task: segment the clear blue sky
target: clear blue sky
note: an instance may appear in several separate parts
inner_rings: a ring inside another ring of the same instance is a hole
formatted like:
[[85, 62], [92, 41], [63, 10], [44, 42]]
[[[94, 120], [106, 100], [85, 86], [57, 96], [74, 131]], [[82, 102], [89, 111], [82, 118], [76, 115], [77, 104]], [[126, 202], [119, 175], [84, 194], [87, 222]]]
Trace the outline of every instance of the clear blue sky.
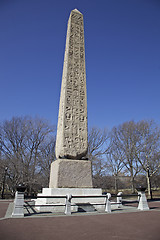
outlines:
[[67, 25], [68, 18], [71, 10], [76, 8], [82, 12], [84, 16], [86, 59], [87, 85], [88, 111], [88, 119], [89, 127], [94, 126], [111, 128], [129, 120], [153, 119], [160, 124], [160, 0], [63, 0], [0, 0], [0, 121], [10, 119], [14, 116], [22, 116], [26, 115], [37, 116], [48, 119], [53, 124], [57, 124], [58, 110], [63, 63]]

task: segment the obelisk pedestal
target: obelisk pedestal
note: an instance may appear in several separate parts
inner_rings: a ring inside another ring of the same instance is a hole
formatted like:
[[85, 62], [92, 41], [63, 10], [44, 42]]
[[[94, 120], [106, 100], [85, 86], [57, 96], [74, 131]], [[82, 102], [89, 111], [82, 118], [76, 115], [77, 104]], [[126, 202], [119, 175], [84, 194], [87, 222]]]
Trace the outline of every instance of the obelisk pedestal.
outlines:
[[90, 161], [82, 160], [74, 160], [58, 159], [51, 164], [51, 170], [50, 174], [51, 176], [49, 186], [49, 188], [92, 188], [92, 178], [91, 167], [91, 163]]

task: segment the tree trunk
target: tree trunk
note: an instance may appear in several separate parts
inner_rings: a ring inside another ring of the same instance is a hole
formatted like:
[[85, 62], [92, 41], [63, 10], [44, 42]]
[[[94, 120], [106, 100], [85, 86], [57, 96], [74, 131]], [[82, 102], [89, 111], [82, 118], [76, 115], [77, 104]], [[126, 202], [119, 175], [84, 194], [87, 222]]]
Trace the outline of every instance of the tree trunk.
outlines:
[[152, 198], [152, 193], [151, 184], [151, 180], [149, 170], [148, 168], [146, 177], [147, 179], [147, 184], [148, 192], [148, 196], [151, 200]]
[[132, 172], [131, 175], [131, 190], [133, 194], [135, 191], [134, 182], [134, 178]]
[[118, 178], [115, 174], [115, 194], [119, 193], [118, 192]]

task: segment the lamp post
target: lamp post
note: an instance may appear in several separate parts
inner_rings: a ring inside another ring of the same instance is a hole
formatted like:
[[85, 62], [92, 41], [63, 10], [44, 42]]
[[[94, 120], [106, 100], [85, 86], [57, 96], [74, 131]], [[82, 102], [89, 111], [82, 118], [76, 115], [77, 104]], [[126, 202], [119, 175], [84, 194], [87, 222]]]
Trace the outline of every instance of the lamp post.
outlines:
[[4, 194], [5, 186], [6, 178], [8, 167], [5, 167], [4, 175], [2, 189], [1, 198], [4, 199]]

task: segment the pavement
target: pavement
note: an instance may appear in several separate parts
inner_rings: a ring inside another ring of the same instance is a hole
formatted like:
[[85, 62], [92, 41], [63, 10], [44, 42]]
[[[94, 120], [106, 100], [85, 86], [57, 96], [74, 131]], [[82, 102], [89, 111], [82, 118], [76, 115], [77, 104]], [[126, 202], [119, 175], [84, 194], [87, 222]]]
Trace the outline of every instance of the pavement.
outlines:
[[11, 212], [13, 208], [13, 202], [1, 200], [0, 203], [0, 239], [5, 240], [52, 240], [50, 239], [61, 240], [65, 239], [70, 240], [104, 240], [142, 240], [160, 240], [160, 201], [150, 201], [149, 204], [150, 210], [146, 211], [141, 211], [137, 210], [137, 203], [133, 201], [125, 201], [122, 209], [115, 209], [110, 213], [99, 213], [95, 212], [91, 213], [76, 213], [69, 216], [55, 214], [51, 213], [35, 214], [26, 214], [24, 218], [11, 218]]

